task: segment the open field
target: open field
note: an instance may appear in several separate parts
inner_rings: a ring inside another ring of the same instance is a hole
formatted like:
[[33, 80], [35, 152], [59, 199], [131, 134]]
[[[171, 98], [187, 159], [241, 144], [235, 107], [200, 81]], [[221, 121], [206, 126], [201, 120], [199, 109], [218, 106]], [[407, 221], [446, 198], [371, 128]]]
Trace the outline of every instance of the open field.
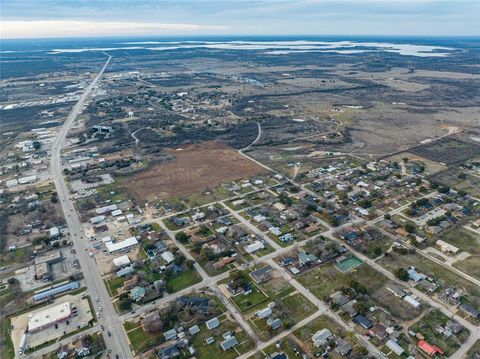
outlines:
[[168, 149], [169, 153], [175, 156], [175, 160], [156, 165], [149, 169], [124, 179], [124, 185], [131, 194], [137, 199], [143, 201], [155, 198], [163, 198], [188, 195], [193, 193], [200, 192], [226, 182], [252, 176], [264, 172], [263, 168], [245, 158], [229, 147], [218, 141], [211, 141], [196, 145], [189, 145], [180, 150]]
[[127, 335], [134, 352], [139, 353], [143, 352], [161, 343], [164, 339], [162, 332], [151, 333], [147, 333], [143, 330], [139, 324], [135, 326], [133, 323], [125, 322], [124, 325], [127, 332]]
[[480, 150], [480, 146], [469, 142], [466, 142], [451, 138], [447, 138], [435, 142], [414, 148], [411, 152], [417, 155], [425, 157], [431, 160], [449, 165], [465, 161], [475, 156], [477, 156]]
[[313, 269], [304, 273], [298, 277], [298, 281], [303, 285], [310, 289], [312, 293], [316, 295], [320, 299], [332, 294], [338, 290], [343, 286], [346, 286], [352, 280], [356, 281], [366, 287], [367, 291], [371, 292], [381, 287], [386, 280], [387, 279], [367, 264], [363, 264], [347, 274], [341, 272], [331, 264], [327, 264]]
[[[480, 197], [480, 177], [473, 175], [470, 173], [463, 170], [457, 166], [454, 166], [445, 171], [439, 173], [432, 178], [438, 182], [451, 187], [458, 191], [462, 190], [473, 196]], [[459, 178], [460, 173], [463, 177], [464, 174], [464, 178]]]
[[445, 231], [440, 235], [440, 239], [453, 245], [459, 248], [463, 251], [469, 252], [471, 254], [480, 254], [480, 236], [469, 230], [464, 228], [453, 227]]
[[453, 266], [458, 269], [478, 279], [480, 279], [480, 255], [475, 255], [469, 257], [465, 259], [454, 263]]
[[408, 158], [410, 162], [411, 161], [419, 162], [425, 165], [425, 172], [430, 175], [432, 175], [447, 169], [447, 167], [437, 162], [430, 160], [427, 158], [408, 152], [402, 152], [385, 159], [390, 161], [401, 162], [404, 158]]

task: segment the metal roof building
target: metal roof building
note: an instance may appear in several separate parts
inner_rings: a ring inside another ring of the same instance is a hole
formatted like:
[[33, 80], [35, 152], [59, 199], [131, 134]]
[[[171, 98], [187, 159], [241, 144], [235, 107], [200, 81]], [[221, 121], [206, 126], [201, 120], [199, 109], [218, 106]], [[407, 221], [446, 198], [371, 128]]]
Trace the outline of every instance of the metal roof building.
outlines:
[[47, 298], [64, 292], [70, 290], [76, 289], [80, 287], [80, 283], [77, 281], [73, 282], [71, 282], [67, 284], [47, 290], [34, 295], [33, 298], [34, 301], [39, 301]]
[[122, 267], [130, 264], [130, 260], [128, 256], [127, 255], [123, 255], [123, 256], [118, 257], [114, 259], [113, 260], [113, 264], [117, 267]]
[[138, 244], [138, 240], [134, 237], [130, 237], [120, 242], [112, 243], [108, 243], [107, 241], [106, 245], [107, 249], [110, 254], [113, 253], [124, 250], [128, 249]]

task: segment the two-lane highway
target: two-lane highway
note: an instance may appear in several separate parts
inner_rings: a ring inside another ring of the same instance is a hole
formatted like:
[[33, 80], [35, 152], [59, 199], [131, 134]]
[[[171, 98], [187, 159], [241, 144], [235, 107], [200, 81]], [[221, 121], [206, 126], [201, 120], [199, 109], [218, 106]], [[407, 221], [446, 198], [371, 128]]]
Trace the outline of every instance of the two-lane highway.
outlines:
[[[83, 94], [70, 113], [53, 143], [51, 157], [51, 168], [52, 174], [58, 195], [73, 242], [76, 250], [76, 257], [80, 264], [84, 277], [88, 293], [92, 299], [94, 310], [100, 312], [99, 324], [105, 326], [104, 337], [108, 349], [111, 349], [113, 358], [117, 355], [122, 359], [132, 358], [132, 354], [128, 345], [128, 342], [120, 320], [115, 310], [110, 297], [94, 259], [90, 257], [88, 247], [88, 241], [84, 236], [80, 220], [70, 196], [62, 171], [61, 152], [68, 132], [82, 110], [86, 101], [102, 76], [112, 57], [108, 56], [108, 59], [98, 74], [85, 90]], [[108, 330], [112, 335], [107, 335]], [[102, 306], [102, 310], [98, 309]]]

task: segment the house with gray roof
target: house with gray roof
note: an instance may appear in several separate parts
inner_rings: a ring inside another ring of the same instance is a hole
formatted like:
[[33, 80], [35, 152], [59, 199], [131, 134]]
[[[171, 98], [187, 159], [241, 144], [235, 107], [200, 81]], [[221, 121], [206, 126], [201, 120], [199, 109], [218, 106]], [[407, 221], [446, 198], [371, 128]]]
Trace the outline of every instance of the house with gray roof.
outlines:
[[217, 317], [211, 319], [206, 322], [206, 325], [209, 330], [211, 330], [218, 327], [220, 324], [220, 323]]
[[230, 336], [229, 338], [221, 342], [220, 345], [223, 351], [226, 351], [238, 345], [239, 343], [236, 337], [234, 336]]

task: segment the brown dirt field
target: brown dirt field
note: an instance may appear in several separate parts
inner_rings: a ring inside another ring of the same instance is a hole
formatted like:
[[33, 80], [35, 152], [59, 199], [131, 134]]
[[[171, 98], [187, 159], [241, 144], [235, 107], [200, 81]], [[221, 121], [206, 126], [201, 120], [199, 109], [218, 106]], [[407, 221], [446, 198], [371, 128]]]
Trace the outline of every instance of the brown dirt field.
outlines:
[[210, 141], [199, 144], [189, 145], [180, 150], [168, 149], [168, 153], [175, 156], [174, 160], [160, 164], [125, 179], [122, 183], [126, 188], [136, 199], [141, 201], [186, 195], [203, 191], [207, 188], [211, 188], [230, 181], [249, 177], [265, 172], [265, 169], [242, 156], [235, 150], [218, 141]]

